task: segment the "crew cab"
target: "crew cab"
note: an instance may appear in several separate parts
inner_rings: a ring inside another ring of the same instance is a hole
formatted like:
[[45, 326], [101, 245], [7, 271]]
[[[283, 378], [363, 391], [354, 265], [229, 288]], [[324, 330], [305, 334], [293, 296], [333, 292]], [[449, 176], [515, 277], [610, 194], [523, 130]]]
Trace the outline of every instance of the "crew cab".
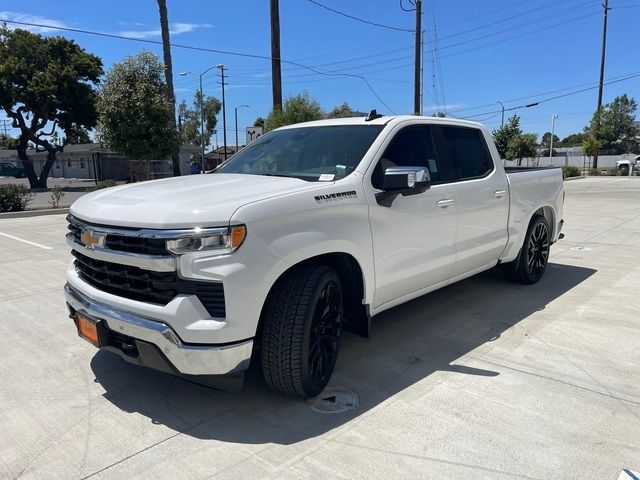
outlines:
[[224, 388], [237, 388], [252, 359], [260, 364], [267, 384], [275, 391], [307, 398], [320, 394], [334, 371], [343, 330], [369, 336], [372, 317], [383, 311], [498, 265], [514, 280], [530, 285], [542, 280], [552, 244], [561, 236], [564, 193], [561, 169], [504, 168], [489, 131], [478, 123], [431, 117], [377, 115], [374, 110], [368, 117], [318, 121], [287, 126], [267, 133], [209, 173], [118, 186], [85, 195], [71, 205], [67, 238], [73, 257], [64, 294], [80, 337], [131, 362], [175, 374], [203, 380], [228, 380]]

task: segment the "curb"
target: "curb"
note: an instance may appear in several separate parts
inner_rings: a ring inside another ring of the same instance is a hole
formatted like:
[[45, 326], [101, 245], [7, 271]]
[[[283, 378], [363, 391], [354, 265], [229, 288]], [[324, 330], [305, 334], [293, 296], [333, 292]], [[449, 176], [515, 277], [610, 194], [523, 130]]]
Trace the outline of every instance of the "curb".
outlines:
[[565, 181], [578, 180], [588, 178], [584, 176], [577, 176], [575, 177], [569, 177], [565, 178]]
[[65, 214], [69, 213], [69, 207], [65, 208], [49, 209], [31, 210], [14, 212], [10, 212], [0, 213], [0, 221], [3, 219], [20, 218], [40, 216], [50, 215]]

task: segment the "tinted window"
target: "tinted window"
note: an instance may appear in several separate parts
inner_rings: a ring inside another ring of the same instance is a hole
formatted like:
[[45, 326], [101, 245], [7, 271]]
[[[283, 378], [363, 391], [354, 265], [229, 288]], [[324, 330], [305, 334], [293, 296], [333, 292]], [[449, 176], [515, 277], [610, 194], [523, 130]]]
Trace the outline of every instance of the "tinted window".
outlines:
[[263, 136], [240, 151], [218, 169], [215, 173], [237, 173], [295, 177], [310, 181], [318, 181], [321, 175], [331, 176], [330, 180], [343, 178], [353, 172], [384, 126], [380, 125], [340, 125], [334, 126], [292, 128], [271, 132]]
[[444, 147], [447, 149], [455, 170], [456, 178], [461, 180], [481, 177], [487, 174], [493, 170], [493, 164], [485, 143], [480, 131], [472, 128], [455, 127], [441, 126], [442, 138], [445, 143]]
[[424, 167], [428, 169], [432, 183], [437, 183], [444, 179], [438, 162], [435, 153], [429, 127], [425, 126], [411, 126], [403, 129], [395, 135], [387, 147], [379, 162], [376, 166], [372, 175], [372, 183], [375, 188], [382, 188], [383, 180], [383, 175], [387, 168], [398, 167], [407, 167], [411, 166]]

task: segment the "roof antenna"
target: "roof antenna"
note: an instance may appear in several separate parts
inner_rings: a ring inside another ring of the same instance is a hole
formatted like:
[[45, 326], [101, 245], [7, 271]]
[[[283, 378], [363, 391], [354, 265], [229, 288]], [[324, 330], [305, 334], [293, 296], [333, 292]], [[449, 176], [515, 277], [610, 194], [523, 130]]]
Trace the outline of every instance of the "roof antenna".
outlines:
[[365, 119], [366, 122], [370, 121], [383, 117], [383, 115], [377, 113], [376, 109], [372, 109], [374, 110], [371, 110], [367, 117]]

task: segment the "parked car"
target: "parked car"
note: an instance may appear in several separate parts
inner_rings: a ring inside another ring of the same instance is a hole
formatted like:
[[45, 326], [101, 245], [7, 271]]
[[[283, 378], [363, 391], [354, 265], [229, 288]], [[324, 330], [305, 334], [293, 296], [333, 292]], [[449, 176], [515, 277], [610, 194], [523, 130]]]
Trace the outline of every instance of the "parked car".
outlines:
[[440, 118], [409, 116], [381, 116], [372, 112], [368, 117], [317, 121], [278, 128], [247, 146], [213, 173], [115, 187], [83, 196], [71, 206], [67, 238], [75, 258], [69, 268], [65, 292], [70, 314], [81, 336], [99, 348], [116, 353], [128, 361], [175, 374], [210, 380], [216, 376], [235, 380], [237, 387], [252, 358], [261, 366], [267, 384], [275, 391], [306, 398], [318, 395], [329, 382], [336, 363], [343, 330], [369, 336], [371, 317], [395, 306], [498, 265], [515, 281], [530, 285], [543, 279], [551, 245], [561, 237], [564, 194], [562, 170], [543, 168], [504, 168], [489, 131], [478, 123]]
[[[630, 160], [622, 160], [616, 162], [616, 166], [619, 170], [622, 176], [629, 176], [632, 163]], [[634, 158], [633, 165], [633, 172], [640, 172], [640, 155]]]
[[11, 162], [2, 161], [4, 162], [0, 162], [0, 176], [12, 176], [16, 178], [24, 178], [25, 174], [24, 168], [16, 165]]

